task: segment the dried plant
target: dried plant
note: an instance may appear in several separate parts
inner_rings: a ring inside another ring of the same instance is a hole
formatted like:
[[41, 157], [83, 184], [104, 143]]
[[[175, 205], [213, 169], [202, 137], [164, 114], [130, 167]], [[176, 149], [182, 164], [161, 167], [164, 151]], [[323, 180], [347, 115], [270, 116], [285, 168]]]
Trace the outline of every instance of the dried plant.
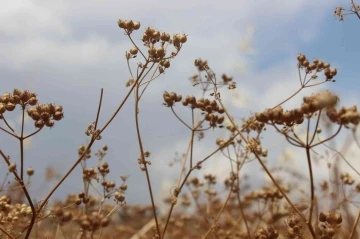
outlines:
[[[156, 239], [175, 238], [274, 239], [279, 238], [319, 238], [323, 239], [340, 238], [358, 238], [360, 234], [358, 227], [360, 211], [354, 214], [352, 210], [359, 206], [360, 180], [352, 175], [360, 176], [359, 170], [349, 163], [343, 151], [327, 144], [344, 131], [349, 131], [360, 149], [355, 133], [360, 121], [360, 114], [355, 106], [339, 106], [340, 97], [327, 90], [306, 96], [298, 107], [291, 109], [283, 109], [284, 103], [290, 101], [304, 89], [334, 82], [338, 71], [321, 59], [309, 60], [303, 53], [296, 57], [300, 85], [298, 90], [278, 104], [246, 117], [238, 123], [221, 97], [237, 87], [236, 80], [224, 73], [219, 79], [206, 60], [200, 58], [193, 61], [197, 72], [189, 78], [193, 87], [199, 87], [202, 94], [198, 97], [164, 90], [162, 97], [165, 110], [169, 110], [189, 134], [189, 140], [185, 152], [170, 162], [169, 166], [180, 168], [171, 194], [163, 199], [166, 206], [166, 214], [159, 214], [153, 191], [153, 182], [151, 176], [151, 154], [147, 148], [140, 129], [141, 101], [150, 84], [171, 68], [174, 60], [188, 40], [187, 34], [170, 34], [148, 26], [141, 34], [142, 46], [136, 43], [134, 36], [141, 26], [140, 22], [120, 19], [117, 23], [132, 45], [125, 55], [130, 77], [124, 85], [129, 89], [123, 100], [103, 126], [98, 127], [104, 93], [101, 89], [95, 120], [84, 129], [89, 144], [79, 146], [76, 160], [62, 177], [53, 168], [48, 168], [44, 176], [46, 180], [57, 180], [56, 184], [42, 201], [36, 202], [29, 193], [31, 178], [36, 172], [36, 168], [25, 168], [24, 141], [48, 128], [54, 127], [64, 119], [64, 109], [55, 103], [40, 104], [36, 93], [14, 89], [12, 93], [4, 93], [0, 98], [0, 120], [4, 123], [0, 128], [3, 133], [18, 140], [20, 145], [20, 160], [6, 155], [5, 149], [0, 149], [0, 155], [8, 167], [1, 186], [0, 205], [0, 222], [1, 238], [152, 238]], [[133, 185], [127, 176], [116, 175], [106, 158], [110, 147], [104, 145], [94, 153], [93, 143], [102, 139], [102, 133], [109, 127], [131, 94], [135, 96], [134, 115], [139, 154], [136, 162], [145, 176], [150, 200], [149, 205], [134, 205], [127, 203], [127, 189]], [[273, 156], [264, 142], [266, 128], [271, 128], [282, 136], [290, 146], [301, 150], [308, 169], [298, 170], [281, 164], [271, 167], [267, 160]], [[65, 196], [61, 201], [50, 200], [54, 193], [76, 167], [81, 167], [83, 190]], [[202, 168], [217, 154], [221, 154], [231, 168], [223, 183], [215, 173], [203, 173]], [[212, 138], [216, 149], [210, 152], [203, 158], [196, 157], [194, 151], [205, 137], [211, 137], [210, 131], [223, 132], [226, 136]], [[256, 164], [260, 165], [270, 181], [256, 187], [244, 169], [245, 164]], [[20, 133], [13, 129], [7, 120], [9, 113], [17, 107], [21, 108], [22, 120]], [[314, 166], [319, 158], [328, 161], [329, 179], [318, 182], [314, 177], [320, 168]], [[347, 14], [356, 14], [359, 18], [359, 6], [351, 0], [351, 9], [337, 8], [334, 14], [341, 20]], [[32, 133], [24, 135], [25, 114], [32, 119], [35, 128]], [[349, 165], [353, 172], [340, 172], [336, 164], [340, 159]], [[281, 179], [281, 173], [291, 174], [290, 180]], [[184, 108], [188, 116], [179, 115], [179, 107]], [[326, 148], [326, 156], [319, 153], [318, 148]], [[344, 142], [343, 148], [348, 149], [348, 143]], [[300, 134], [301, 130], [306, 133], [303, 138]], [[14, 181], [9, 180], [9, 175], [14, 176]], [[307, 189], [301, 189], [302, 185], [308, 185]], [[325, 131], [333, 132], [326, 136]], [[120, 181], [113, 180], [120, 176]]]

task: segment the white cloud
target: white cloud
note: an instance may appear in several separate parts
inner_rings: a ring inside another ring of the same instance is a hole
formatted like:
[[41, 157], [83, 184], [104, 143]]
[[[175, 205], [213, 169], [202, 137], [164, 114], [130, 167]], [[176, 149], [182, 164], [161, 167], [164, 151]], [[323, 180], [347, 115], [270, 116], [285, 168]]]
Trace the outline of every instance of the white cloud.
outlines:
[[34, 38], [25, 42], [17, 42], [0, 44], [4, 57], [1, 61], [6, 64], [16, 69], [20, 69], [35, 62], [55, 66], [64, 67], [69, 66], [80, 67], [85, 65], [90, 66], [103, 62], [110, 58], [117, 59], [124, 49], [121, 49], [119, 45], [111, 45], [104, 39], [98, 36], [93, 36], [84, 41], [72, 41], [62, 42], [52, 41], [48, 39], [40, 38]]
[[33, 1], [19, 0], [12, 0], [14, 1], [9, 1], [5, 4], [2, 4], [2, 8], [0, 10], [0, 22], [2, 23], [0, 28], [0, 32], [12, 37], [17, 36], [35, 36], [39, 34], [51, 32], [52, 33], [56, 33], [56, 35], [60, 35], [65, 36], [69, 34], [69, 30], [62, 21], [62, 19], [57, 16], [56, 11], [52, 10], [46, 8], [41, 6], [38, 2]]

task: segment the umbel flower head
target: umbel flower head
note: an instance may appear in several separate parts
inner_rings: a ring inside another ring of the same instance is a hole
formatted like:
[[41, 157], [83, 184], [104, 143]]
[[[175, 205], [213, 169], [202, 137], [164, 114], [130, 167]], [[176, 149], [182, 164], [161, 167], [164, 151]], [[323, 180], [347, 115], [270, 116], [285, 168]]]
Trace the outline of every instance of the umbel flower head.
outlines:
[[35, 121], [35, 127], [40, 128], [44, 127], [45, 126], [50, 127], [54, 126], [55, 121], [60, 121], [63, 117], [63, 108], [54, 104], [38, 104], [34, 107], [28, 108], [27, 111], [28, 115]]
[[63, 108], [54, 104], [39, 104], [38, 99], [36, 94], [27, 90], [23, 91], [18, 89], [14, 89], [12, 94], [8, 92], [4, 93], [0, 98], [0, 117], [2, 117], [6, 111], [13, 111], [18, 104], [23, 110], [27, 109], [28, 116], [36, 122], [34, 124], [36, 128], [41, 128], [45, 126], [50, 127], [54, 126], [54, 121], [60, 121], [63, 117]]

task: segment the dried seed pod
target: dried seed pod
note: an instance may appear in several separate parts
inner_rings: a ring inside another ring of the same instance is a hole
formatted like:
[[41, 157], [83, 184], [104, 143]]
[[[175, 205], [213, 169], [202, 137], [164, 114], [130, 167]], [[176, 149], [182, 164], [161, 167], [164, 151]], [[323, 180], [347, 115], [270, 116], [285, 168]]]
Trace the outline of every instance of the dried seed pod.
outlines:
[[45, 124], [43, 120], [41, 119], [37, 120], [35, 123], [35, 127], [38, 128], [42, 128]]
[[15, 163], [11, 163], [8, 167], [9, 172], [14, 172], [16, 169], [16, 164]]
[[115, 199], [120, 202], [123, 202], [125, 200], [125, 196], [122, 194], [118, 192], [116, 192], [115, 195]]
[[63, 117], [63, 112], [56, 111], [53, 115], [53, 119], [57, 121], [61, 120]]
[[5, 104], [1, 103], [0, 104], [0, 114], [1, 114], [5, 113], [6, 109]]
[[37, 104], [38, 101], [36, 97], [31, 97], [28, 102], [29, 104], [29, 105], [33, 106]]
[[27, 174], [28, 176], [32, 176], [34, 173], [34, 169], [30, 167], [27, 169]]
[[304, 62], [306, 59], [306, 57], [302, 54], [298, 54], [297, 59], [300, 63]]
[[163, 65], [165, 68], [169, 68], [170, 66], [170, 61], [169, 60], [165, 60], [163, 64]]
[[124, 20], [120, 20], [119, 18], [118, 22], [118, 26], [123, 29], [126, 27], [126, 22]]
[[310, 61], [305, 60], [302, 62], [302, 66], [307, 67], [308, 67], [310, 63], [308, 62]]
[[138, 53], [138, 49], [135, 47], [134, 47], [130, 49], [130, 53], [133, 55], [136, 55]]
[[133, 30], [134, 28], [134, 30], [138, 30], [139, 29], [141, 25], [140, 22], [136, 21], [137, 22], [134, 22]]
[[130, 20], [128, 21], [126, 21], [126, 27], [125, 27], [128, 31], [132, 31], [134, 27], [134, 22]]
[[181, 43], [185, 43], [187, 40], [187, 36], [185, 34], [181, 34], [183, 35], [180, 35], [180, 41]]
[[47, 127], [53, 127], [55, 122], [53, 121], [55, 120], [48, 119], [44, 121], [44, 122]]
[[13, 111], [15, 109], [16, 105], [12, 103], [7, 103], [5, 106], [6, 110], [9, 111]]

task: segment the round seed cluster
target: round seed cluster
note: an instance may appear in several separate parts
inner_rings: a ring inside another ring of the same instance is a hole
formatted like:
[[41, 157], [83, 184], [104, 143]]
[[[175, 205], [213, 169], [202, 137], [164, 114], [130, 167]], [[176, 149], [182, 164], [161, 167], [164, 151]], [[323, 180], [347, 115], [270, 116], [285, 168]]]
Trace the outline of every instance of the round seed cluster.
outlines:
[[220, 138], [220, 137], [216, 139], [216, 143], [219, 147], [224, 148], [230, 145], [234, 145], [236, 143], [232, 140], [233, 141], [227, 141], [222, 138]]
[[[86, 149], [85, 146], [86, 145], [81, 145], [78, 149], [78, 155], [80, 156], [84, 154]], [[91, 149], [88, 149], [84, 157], [84, 159], [88, 159], [91, 158]]]
[[260, 189], [252, 191], [244, 197], [247, 199], [264, 199], [271, 200], [282, 199], [283, 197], [279, 190], [275, 187], [265, 187], [262, 189]]
[[27, 112], [29, 117], [33, 119], [36, 122], [34, 123], [36, 128], [41, 128], [45, 126], [50, 127], [54, 126], [55, 121], [60, 121], [63, 117], [63, 108], [54, 104], [38, 104], [38, 100], [36, 94], [26, 90], [22, 91], [18, 89], [14, 89], [12, 94], [8, 92], [4, 93], [0, 98], [0, 120], [3, 116], [2, 115], [7, 111], [13, 111], [16, 107], [16, 105], [20, 105], [22, 109], [24, 109], [29, 106], [35, 106], [33, 107], [27, 108]]
[[56, 207], [54, 210], [54, 214], [59, 220], [59, 221], [63, 226], [63, 224], [71, 221], [73, 217], [72, 213], [69, 211], [65, 211], [60, 207]]
[[28, 115], [36, 122], [34, 123], [36, 128], [41, 128], [45, 126], [50, 127], [50, 129], [53, 125], [54, 127], [55, 121], [59, 121], [64, 117], [63, 114], [63, 110], [62, 106], [58, 106], [54, 104], [38, 104], [34, 107], [28, 108], [27, 111]]
[[266, 229], [260, 228], [255, 232], [254, 237], [256, 239], [274, 239], [278, 238], [279, 234], [279, 232], [272, 227], [270, 226], [269, 225]]
[[13, 111], [16, 107], [16, 105], [20, 105], [24, 108], [28, 105], [32, 106], [36, 105], [38, 101], [35, 93], [30, 92], [26, 90], [25, 91], [21, 91], [18, 89], [14, 89], [12, 94], [8, 92], [4, 93], [0, 98], [0, 115], [4, 114], [7, 111]]
[[266, 157], [268, 153], [268, 150], [262, 148], [261, 145], [260, 139], [251, 137], [246, 145], [245, 149], [248, 153], [249, 152], [255, 153], [260, 156]]
[[164, 101], [165, 101], [164, 106], [165, 104], [168, 108], [169, 107], [173, 106], [176, 102], [180, 102], [182, 100], [182, 96], [178, 94], [177, 94], [174, 92], [168, 93], [170, 92], [165, 91], [163, 95]]
[[342, 173], [340, 176], [340, 178], [344, 184], [349, 185], [355, 184], [353, 183], [355, 182], [354, 179], [347, 173]]
[[242, 128], [245, 129], [245, 132], [250, 133], [250, 131], [254, 131], [258, 133], [261, 133], [265, 125], [263, 122], [256, 121], [254, 116], [250, 116], [247, 120], [244, 120], [242, 124]]
[[293, 216], [288, 217], [286, 221], [287, 227], [287, 238], [303, 238], [303, 227], [299, 220], [298, 216], [293, 215]]
[[337, 96], [332, 93], [328, 91], [324, 91], [319, 93], [313, 94], [311, 96], [303, 98], [303, 103], [301, 106], [300, 110], [305, 114], [311, 114], [323, 109], [326, 108], [334, 107], [337, 103], [339, 99]]
[[[338, 97], [330, 92], [328, 91], [318, 93], [314, 94], [308, 97], [304, 97], [301, 107], [291, 110], [284, 111], [282, 107], [279, 106], [273, 109], [267, 109], [263, 112], [255, 114], [256, 120], [263, 123], [273, 123], [288, 126], [292, 126], [297, 124], [301, 124], [304, 120], [304, 116], [307, 115], [311, 116], [313, 114], [323, 109], [327, 109], [327, 114], [332, 121], [338, 122], [340, 115], [336, 114], [336, 111], [334, 107], [338, 101]], [[359, 115], [357, 112], [353, 113], [348, 113], [351, 111], [347, 111], [347, 119], [352, 120], [351, 122], [355, 122]], [[356, 110], [356, 108], [352, 108], [352, 110]], [[343, 110], [341, 113], [344, 114]]]
[[197, 59], [196, 59], [194, 63], [194, 64], [197, 68], [199, 72], [204, 71], [207, 69], [208, 62], [206, 60], [202, 60], [201, 58]]
[[282, 125], [291, 126], [296, 124], [300, 124], [303, 122], [304, 118], [304, 114], [300, 109], [290, 110], [284, 111], [282, 107], [280, 106], [279, 106], [274, 109], [267, 109], [263, 112], [259, 113], [256, 113], [255, 116], [256, 120], [262, 123], [273, 123]]
[[[210, 101], [209, 99], [205, 99], [203, 98], [197, 99], [193, 96], [187, 96], [182, 102], [183, 106], [188, 106], [193, 109], [199, 109], [205, 113], [205, 121], [209, 122], [211, 127], [217, 127], [215, 126], [220, 125], [224, 122], [224, 118], [225, 119], [223, 115], [218, 115], [224, 113], [224, 109], [220, 108], [219, 106], [215, 100]], [[168, 107], [172, 107], [176, 102], [180, 102], [182, 100], [182, 96], [173, 92], [170, 93], [165, 91], [163, 95], [164, 101], [165, 101], [164, 105]]]
[[[159, 64], [159, 72], [164, 73], [166, 68], [170, 68], [170, 59], [176, 56], [180, 50], [183, 44], [187, 42], [187, 34], [175, 34], [172, 36], [166, 32], [162, 32], [152, 27], [147, 27], [143, 33], [141, 40], [142, 40], [144, 46], [147, 47], [148, 53], [148, 57], [146, 57], [139, 47], [135, 45], [126, 53], [126, 60], [137, 57], [139, 51], [141, 54], [147, 61], [157, 63]], [[126, 34], [130, 37], [130, 35], [134, 30], [138, 30], [140, 27], [140, 22], [137, 22], [129, 20], [123, 20], [119, 19], [118, 22], [118, 26], [122, 29], [124, 29]], [[172, 45], [177, 50], [168, 55], [166, 50], [168, 45]], [[126, 84], [127, 87], [132, 85], [133, 81], [129, 80]], [[140, 68], [143, 65], [140, 63]]]
[[83, 215], [78, 218], [76, 220], [82, 229], [86, 231], [92, 231], [92, 232], [96, 231], [101, 228], [106, 227], [110, 224], [110, 219], [101, 214], [99, 215], [97, 211], [95, 211], [90, 214], [91, 215]]
[[321, 239], [332, 239], [335, 235], [337, 231], [340, 227], [342, 223], [343, 220], [341, 214], [339, 213], [330, 212], [324, 213], [320, 212], [319, 217], [320, 224], [319, 226]]
[[315, 72], [319, 72], [323, 71], [327, 81], [328, 81], [332, 80], [335, 75], [336, 77], [337, 71], [337, 69], [335, 68], [331, 69], [330, 66], [330, 64], [316, 59], [313, 60], [313, 63], [310, 63], [308, 59], [302, 54], [298, 54], [297, 59], [298, 61], [298, 65], [305, 68], [307, 73], [309, 73], [315, 70], [317, 71]]
[[4, 195], [0, 197], [0, 225], [4, 225], [22, 222], [26, 223], [30, 220], [32, 213], [31, 207], [26, 205], [27, 204], [11, 204], [11, 200], [9, 196], [5, 195]]
[[97, 180], [98, 178], [98, 176], [96, 170], [93, 168], [84, 168], [83, 171], [83, 180], [87, 181], [91, 181], [93, 179]]
[[120, 20], [119, 18], [118, 22], [117, 22], [119, 27], [125, 30], [129, 33], [130, 33], [135, 30], [138, 30], [139, 29], [141, 25], [140, 22], [129, 20]]
[[326, 113], [329, 118], [332, 122], [345, 125], [351, 124], [356, 125], [358, 125], [360, 121], [360, 113], [358, 112], [357, 111], [357, 107], [355, 106], [353, 106], [348, 108], [344, 107], [340, 108], [340, 110], [338, 111], [333, 107], [327, 109]]
[[233, 81], [233, 77], [230, 77], [225, 74], [222, 74], [221, 79], [223, 80], [223, 84], [228, 84]]

